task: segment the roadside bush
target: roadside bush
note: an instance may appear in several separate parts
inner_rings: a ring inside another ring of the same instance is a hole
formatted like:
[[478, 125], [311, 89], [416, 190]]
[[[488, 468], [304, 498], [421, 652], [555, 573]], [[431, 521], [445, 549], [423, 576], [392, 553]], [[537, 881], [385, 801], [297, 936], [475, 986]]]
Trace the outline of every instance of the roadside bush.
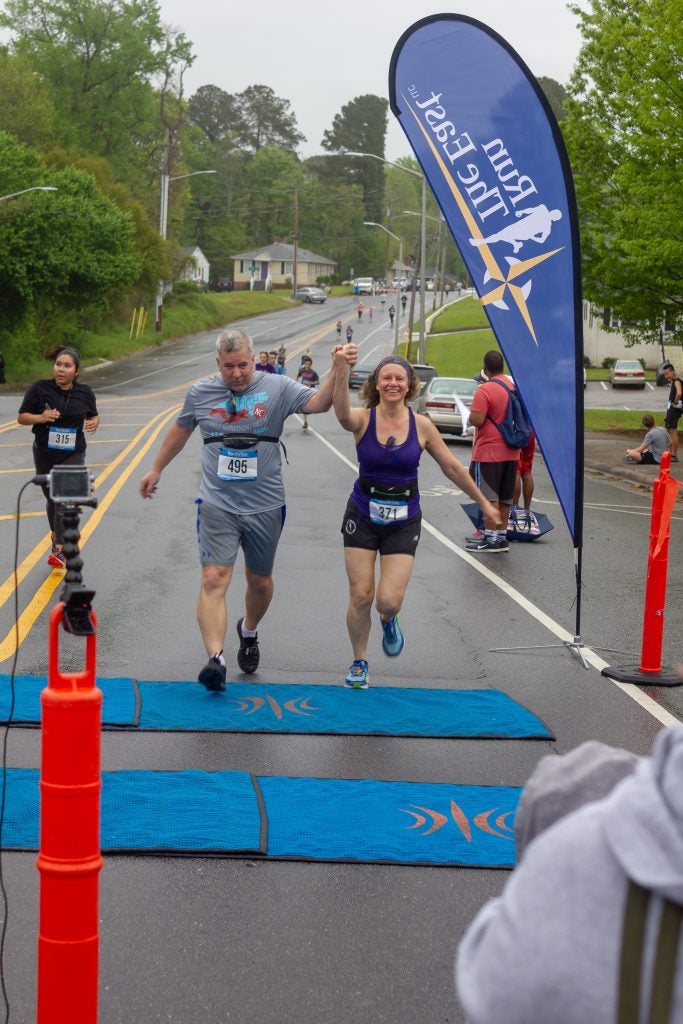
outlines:
[[602, 361], [602, 368], [607, 369], [615, 365], [616, 358], [612, 357], [605, 357]]

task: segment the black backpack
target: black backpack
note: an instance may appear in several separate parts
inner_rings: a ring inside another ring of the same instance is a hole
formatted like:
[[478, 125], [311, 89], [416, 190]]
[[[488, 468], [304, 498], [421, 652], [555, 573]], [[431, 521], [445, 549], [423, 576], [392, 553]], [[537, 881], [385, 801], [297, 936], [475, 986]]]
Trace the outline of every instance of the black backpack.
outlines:
[[522, 403], [516, 392], [508, 387], [503, 381], [493, 377], [490, 382], [498, 384], [508, 393], [508, 403], [505, 415], [502, 421], [495, 424], [506, 444], [513, 448], [522, 448], [526, 447], [530, 439], [532, 428]]

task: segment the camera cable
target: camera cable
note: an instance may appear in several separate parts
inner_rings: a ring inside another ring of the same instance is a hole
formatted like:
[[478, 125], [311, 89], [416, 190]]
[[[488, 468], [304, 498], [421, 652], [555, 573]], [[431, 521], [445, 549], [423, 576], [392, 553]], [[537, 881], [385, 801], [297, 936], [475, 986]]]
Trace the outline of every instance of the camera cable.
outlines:
[[19, 532], [21, 499], [25, 490], [35, 482], [32, 478], [20, 489], [17, 500], [13, 572], [14, 578], [15, 647], [10, 673], [10, 695], [9, 708], [3, 731], [0, 776], [0, 904], [2, 911], [2, 924], [0, 932], [0, 988], [4, 1004], [4, 1024], [9, 1024], [10, 1016], [10, 1005], [5, 976], [5, 949], [9, 911], [9, 901], [5, 883], [3, 867], [3, 832], [6, 806], [7, 784], [7, 760], [9, 733], [15, 709], [15, 680], [20, 641], [19, 622], [19, 581], [18, 576]]

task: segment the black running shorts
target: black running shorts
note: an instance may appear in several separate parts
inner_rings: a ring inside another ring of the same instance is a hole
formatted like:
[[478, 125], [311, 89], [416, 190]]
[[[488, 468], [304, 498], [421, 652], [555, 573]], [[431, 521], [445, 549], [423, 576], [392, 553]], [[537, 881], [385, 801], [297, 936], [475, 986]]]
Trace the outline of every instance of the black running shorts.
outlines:
[[363, 515], [358, 509], [352, 499], [349, 499], [344, 515], [341, 528], [344, 547], [378, 551], [380, 555], [401, 554], [415, 555], [420, 537], [422, 516], [420, 514], [399, 525], [382, 525], [373, 523], [368, 516]]

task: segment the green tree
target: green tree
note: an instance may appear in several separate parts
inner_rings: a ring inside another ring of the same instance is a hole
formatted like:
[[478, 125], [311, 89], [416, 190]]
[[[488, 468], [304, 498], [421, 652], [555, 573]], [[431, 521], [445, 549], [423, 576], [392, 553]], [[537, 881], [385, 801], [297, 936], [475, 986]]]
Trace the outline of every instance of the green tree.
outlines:
[[627, 333], [632, 339], [655, 338], [665, 317], [679, 339], [683, 336], [683, 250], [680, 169], [683, 164], [683, 115], [680, 70], [683, 65], [682, 0], [591, 0], [590, 9], [572, 8], [579, 21], [583, 44], [569, 88], [570, 98], [563, 126], [574, 174], [582, 233], [584, 295], [595, 303], [610, 307], [627, 325]]
[[320, 173], [330, 178], [349, 181], [362, 187], [366, 219], [380, 222], [384, 214], [384, 169], [381, 162], [385, 157], [385, 147], [388, 103], [386, 99], [371, 95], [365, 95], [356, 98], [344, 106], [339, 114], [335, 115], [331, 129], [325, 131], [321, 145], [325, 150], [336, 153], [343, 150], [370, 153], [382, 159], [341, 158], [327, 161], [326, 167], [321, 161]]
[[363, 268], [366, 264], [367, 256], [364, 247], [365, 230], [362, 225], [364, 214], [361, 187], [347, 184], [323, 183], [314, 175], [309, 174], [306, 166], [306, 175], [300, 196], [299, 211], [299, 236], [303, 246], [317, 253], [333, 259], [337, 264], [337, 274], [343, 279], [348, 278], [350, 267]]
[[276, 96], [272, 89], [263, 85], [252, 85], [235, 97], [238, 111], [241, 115], [243, 124], [238, 134], [241, 145], [255, 152], [267, 145], [277, 146], [292, 154], [305, 137], [297, 128], [295, 115], [290, 110], [290, 102]]
[[245, 167], [243, 182], [246, 198], [243, 211], [249, 225], [250, 245], [258, 246], [271, 243], [275, 237], [291, 240], [297, 226], [301, 192], [303, 184], [303, 169], [296, 157], [275, 145], [268, 145], [259, 149], [248, 162]]
[[566, 115], [564, 104], [568, 96], [566, 88], [561, 84], [552, 78], [540, 76], [537, 80], [549, 103], [557, 121], [561, 123], [564, 119]]
[[0, 334], [13, 333], [8, 348], [15, 363], [26, 363], [40, 348], [40, 339], [56, 342], [68, 339], [96, 318], [106, 315], [137, 278], [141, 260], [132, 248], [133, 220], [100, 191], [93, 176], [72, 168], [50, 172], [36, 155], [6, 134], [0, 132], [0, 192], [5, 195], [40, 183], [57, 187], [55, 193], [34, 192], [0, 204], [0, 276], [4, 283], [0, 295]]
[[54, 142], [55, 122], [54, 106], [47, 87], [34, 75], [30, 62], [23, 57], [10, 55], [3, 51], [0, 55], [0, 93], [2, 100], [0, 107], [0, 130], [8, 132], [27, 145], [39, 148], [44, 148]]
[[341, 112], [335, 115], [331, 128], [324, 133], [322, 144], [324, 149], [336, 154], [347, 149], [354, 153], [372, 153], [381, 160], [340, 157], [336, 160], [322, 161], [318, 172], [330, 180], [346, 181], [360, 185], [367, 220], [381, 221], [384, 215], [384, 169], [382, 165], [385, 153], [388, 101], [378, 96], [359, 96], [342, 106]]
[[234, 147], [247, 133], [247, 125], [240, 109], [239, 102], [235, 97], [214, 85], [206, 85], [197, 90], [190, 99], [188, 105], [188, 123], [200, 129], [208, 141], [214, 144], [226, 142]]
[[182, 33], [169, 33], [162, 27], [157, 0], [43, 0], [6, 0], [4, 12], [0, 12], [0, 25], [12, 33], [12, 50], [26, 59], [42, 83], [49, 89], [57, 116], [61, 144], [91, 154], [102, 155], [113, 161], [122, 177], [139, 180], [162, 133], [161, 126], [166, 123], [163, 108], [171, 96], [182, 95], [182, 73], [193, 61], [191, 46]]

